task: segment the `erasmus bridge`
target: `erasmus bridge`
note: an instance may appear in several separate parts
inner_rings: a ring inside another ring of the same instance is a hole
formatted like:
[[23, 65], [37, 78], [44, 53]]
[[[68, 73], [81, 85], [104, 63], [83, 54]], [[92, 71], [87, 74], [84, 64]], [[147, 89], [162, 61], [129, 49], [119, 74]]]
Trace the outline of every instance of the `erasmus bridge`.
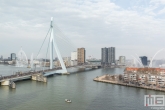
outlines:
[[[47, 76], [55, 74], [63, 74], [67, 75], [70, 74], [67, 70], [67, 69], [62, 58], [60, 51], [56, 42], [56, 39], [54, 37], [54, 31], [53, 27], [54, 29], [53, 22], [53, 16], [51, 19], [50, 28], [46, 36], [50, 33], [49, 42], [49, 48], [50, 60], [50, 64], [49, 69], [47, 69], [40, 71], [42, 70], [37, 71], [21, 72], [17, 74], [13, 75], [4, 76], [0, 76], [0, 82], [3, 87], [3, 85], [5, 86], [9, 86], [13, 88], [16, 88], [16, 84], [13, 82], [20, 80], [26, 79], [30, 79], [43, 82], [47, 82]], [[59, 68], [53, 68], [53, 51], [55, 51], [55, 53], [56, 53], [60, 63], [61, 67]], [[99, 65], [93, 65], [85, 64], [87, 65], [75, 66], [73, 67], [84, 68], [89, 68], [93, 69], [98, 68], [101, 66]], [[19, 53], [24, 54], [25, 58], [25, 60], [22, 60], [17, 61], [18, 64], [22, 61], [22, 62], [27, 64], [27, 58], [24, 51], [23, 52], [22, 47]], [[31, 62], [33, 62], [33, 58], [32, 57], [34, 56], [31, 56]], [[40, 51], [43, 45], [43, 43], [38, 53], [38, 55]], [[48, 47], [46, 52], [46, 56], [48, 52]], [[45, 41], [46, 38], [43, 40]], [[45, 62], [44, 65], [45, 67]]]

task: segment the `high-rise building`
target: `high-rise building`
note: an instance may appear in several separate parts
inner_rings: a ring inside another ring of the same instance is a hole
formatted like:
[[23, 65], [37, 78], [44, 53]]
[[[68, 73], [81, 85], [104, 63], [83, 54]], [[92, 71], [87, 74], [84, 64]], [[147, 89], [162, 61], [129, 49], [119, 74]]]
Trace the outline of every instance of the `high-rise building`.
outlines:
[[109, 47], [108, 50], [108, 63], [111, 64], [115, 64], [115, 47]]
[[77, 63], [80, 65], [85, 63], [85, 48], [78, 48], [77, 51]]
[[108, 62], [108, 48], [104, 47], [106, 48], [102, 48], [101, 51], [101, 63], [102, 65], [106, 65]]
[[8, 61], [11, 61], [11, 57], [8, 57]]
[[3, 60], [3, 57], [2, 54], [0, 59]]
[[102, 60], [101, 58], [101, 64], [104, 65], [110, 65], [115, 64], [115, 47], [113, 47], [105, 48], [107, 47], [101, 49], [102, 52], [101, 55]]
[[125, 65], [125, 56], [119, 56], [119, 64], [124, 65]]
[[73, 52], [71, 52], [71, 60], [77, 60], [77, 52], [75, 51]]
[[15, 53], [11, 53], [11, 60], [16, 60], [16, 54]]
[[147, 61], [148, 63], [147, 58], [146, 56], [141, 56], [140, 58], [143, 65], [146, 66], [147, 66]]

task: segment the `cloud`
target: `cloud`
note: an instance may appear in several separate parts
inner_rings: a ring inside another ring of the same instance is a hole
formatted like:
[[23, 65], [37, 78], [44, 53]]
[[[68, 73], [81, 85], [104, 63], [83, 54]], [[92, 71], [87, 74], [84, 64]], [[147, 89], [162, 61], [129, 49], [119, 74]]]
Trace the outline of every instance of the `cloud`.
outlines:
[[165, 8], [164, 8], [157, 13], [159, 14], [164, 14], [165, 12]]
[[[0, 19], [0, 41], [4, 41], [0, 45], [3, 45], [3, 48], [9, 48], [3, 52], [9, 53], [15, 48], [19, 49], [20, 45], [25, 47], [27, 53], [36, 52], [43, 40], [49, 28], [50, 22], [50, 17], [53, 16], [54, 18], [54, 23], [62, 30], [66, 37], [70, 38], [73, 43], [78, 47], [85, 47], [87, 51], [87, 56], [93, 54], [95, 57], [100, 58], [100, 48], [107, 46], [115, 46], [119, 50], [124, 50], [122, 51], [118, 51], [117, 56], [122, 55], [128, 56], [130, 50], [129, 46], [133, 49], [138, 49], [140, 53], [143, 53], [144, 50], [140, 50], [143, 45], [146, 49], [150, 48], [158, 49], [164, 47], [165, 25], [164, 27], [165, 20], [159, 15], [164, 13], [164, 9], [160, 8], [165, 4], [165, 2], [160, 0], [149, 0], [144, 1], [140, 0], [136, 1], [127, 1], [123, 4], [122, 0], [115, 1], [113, 0], [109, 1], [109, 0], [50, 0], [45, 1], [41, 0], [30, 0], [22, 1], [20, 0], [16, 2], [11, 0], [7, 1], [3, 0], [0, 5], [0, 13], [2, 16]], [[13, 44], [16, 47], [11, 48], [7, 45], [6, 41], [10, 42], [12, 46]], [[34, 48], [29, 47], [29, 41]], [[12, 42], [14, 41], [18, 41], [20, 43]], [[150, 50], [149, 54], [153, 49]]]

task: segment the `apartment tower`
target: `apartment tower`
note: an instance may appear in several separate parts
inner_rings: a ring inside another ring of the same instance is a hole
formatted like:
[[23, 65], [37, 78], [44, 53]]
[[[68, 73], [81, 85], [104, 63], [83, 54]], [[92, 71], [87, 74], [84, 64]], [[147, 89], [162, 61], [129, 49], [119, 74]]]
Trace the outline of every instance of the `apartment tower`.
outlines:
[[109, 66], [113, 64], [115, 64], [115, 47], [110, 47], [108, 48], [104, 47], [106, 48], [101, 48], [101, 64], [104, 66]]
[[78, 65], [81, 65], [85, 63], [85, 48], [78, 48], [77, 51], [77, 61]]

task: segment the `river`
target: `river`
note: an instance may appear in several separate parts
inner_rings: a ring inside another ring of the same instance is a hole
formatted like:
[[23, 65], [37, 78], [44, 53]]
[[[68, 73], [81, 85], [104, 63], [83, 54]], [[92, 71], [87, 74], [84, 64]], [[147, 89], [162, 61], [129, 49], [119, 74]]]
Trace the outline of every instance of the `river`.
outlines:
[[[108, 68], [104, 69], [100, 68], [102, 69], [98, 69], [86, 71], [81, 71], [72, 73], [69, 75], [55, 75], [48, 78], [48, 82], [46, 83], [29, 80], [20, 81], [16, 82], [16, 89], [12, 89], [7, 86], [0, 86], [0, 110], [150, 110], [152, 107], [144, 107], [144, 95], [152, 94], [155, 95], [164, 95], [165, 93], [163, 92], [142, 89], [110, 84], [92, 81], [96, 76], [100, 76], [106, 74], [118, 74], [123, 73], [124, 68]], [[5, 75], [12, 74], [12, 70], [17, 71], [14, 66], [10, 66], [0, 65], [0, 74]], [[73, 103], [66, 103], [64, 99], [71, 99]], [[28, 70], [24, 68], [19, 70]]]

